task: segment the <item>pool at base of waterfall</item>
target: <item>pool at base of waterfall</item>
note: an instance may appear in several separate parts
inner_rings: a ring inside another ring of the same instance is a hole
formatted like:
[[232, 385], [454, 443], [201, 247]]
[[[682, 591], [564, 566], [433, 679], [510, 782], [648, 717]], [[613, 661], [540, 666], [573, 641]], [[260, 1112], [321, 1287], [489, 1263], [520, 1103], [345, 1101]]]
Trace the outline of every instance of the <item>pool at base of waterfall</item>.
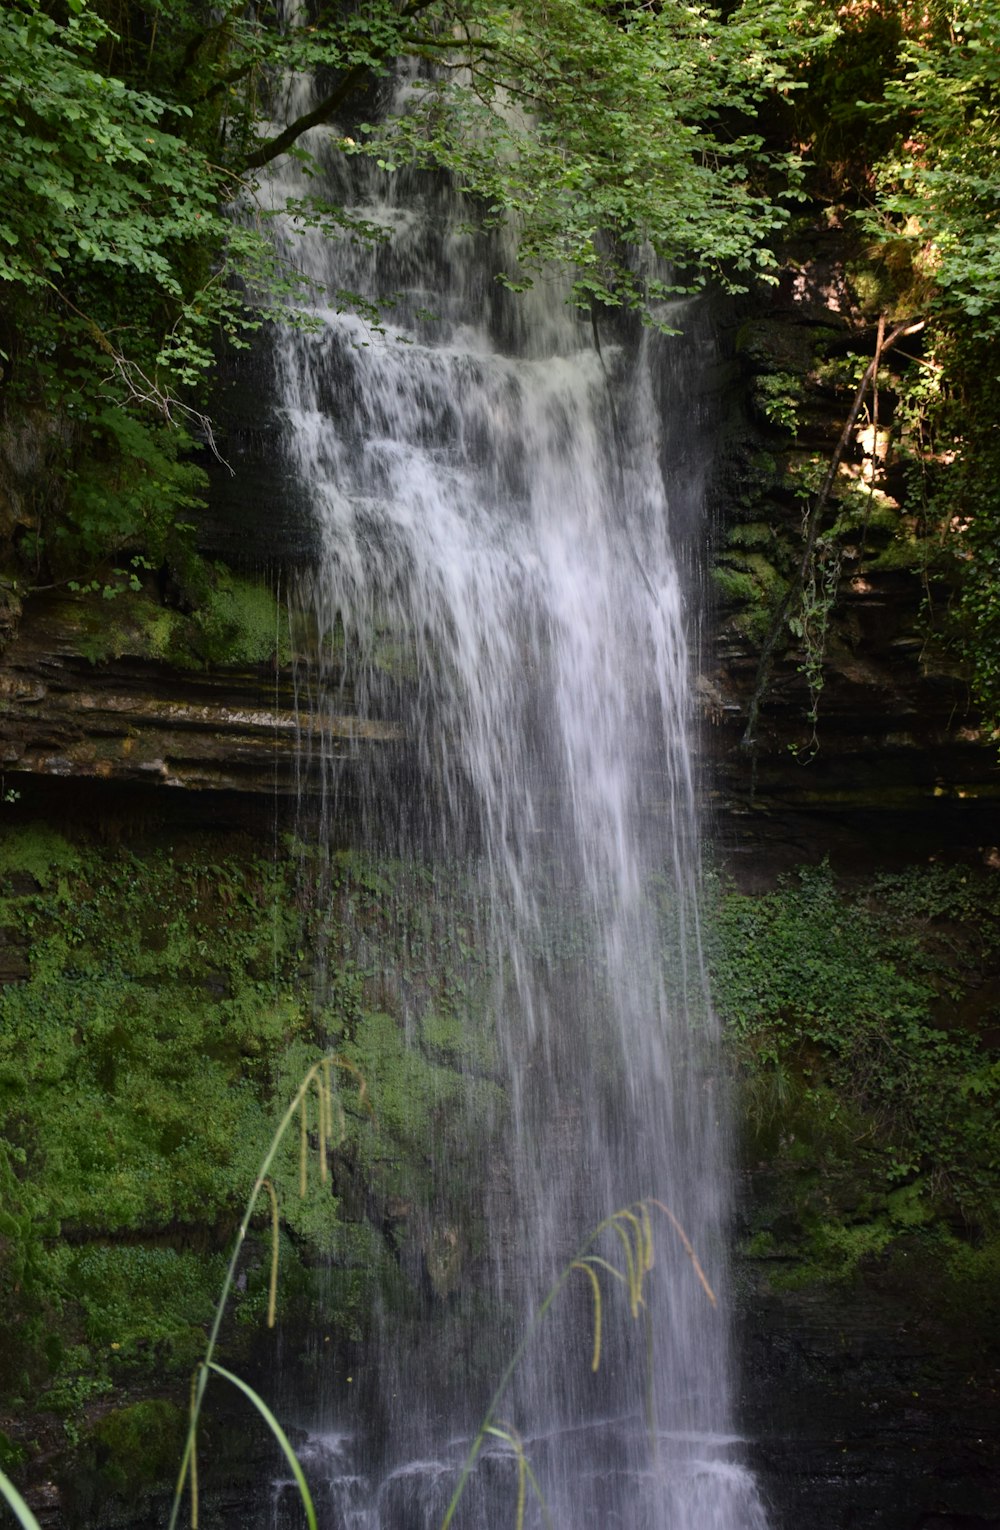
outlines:
[[[515, 1445], [495, 1440], [483, 1446], [466, 1481], [452, 1523], [456, 1530], [494, 1530], [519, 1524], [519, 1501], [523, 1492], [523, 1526], [551, 1526], [553, 1530], [657, 1530], [665, 1524], [689, 1525], [694, 1530], [737, 1525], [743, 1530], [765, 1530], [766, 1522], [751, 1473], [731, 1457], [744, 1441], [728, 1435], [685, 1435], [661, 1431], [650, 1437], [639, 1418], [627, 1417], [518, 1438], [522, 1459]], [[297, 1452], [314, 1500], [320, 1530], [439, 1530], [457, 1488], [472, 1440], [456, 1438], [437, 1456], [400, 1462], [376, 1478], [358, 1470], [359, 1443], [353, 1435], [334, 1430], [309, 1434]], [[289, 1476], [272, 1482], [271, 1530], [298, 1530], [304, 1519], [297, 1486]]]

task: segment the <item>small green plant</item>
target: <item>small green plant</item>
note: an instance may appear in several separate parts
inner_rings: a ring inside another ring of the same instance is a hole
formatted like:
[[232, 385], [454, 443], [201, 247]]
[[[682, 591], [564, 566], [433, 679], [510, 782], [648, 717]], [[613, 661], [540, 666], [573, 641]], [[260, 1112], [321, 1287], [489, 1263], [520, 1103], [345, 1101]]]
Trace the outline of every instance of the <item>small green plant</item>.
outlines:
[[761, 374], [754, 379], [753, 396], [755, 403], [769, 423], [793, 435], [797, 434], [799, 423], [799, 412], [804, 392], [801, 380], [793, 374], [785, 372]]
[[[564, 1268], [538, 1308], [534, 1318], [500, 1378], [478, 1430], [470, 1446], [440, 1529], [449, 1530], [478, 1456], [489, 1439], [496, 1438], [508, 1444], [516, 1456], [518, 1471], [518, 1488], [514, 1530], [523, 1530], [526, 1488], [529, 1483], [548, 1524], [548, 1513], [537, 1481], [527, 1461], [519, 1435], [498, 1419], [497, 1412], [511, 1380], [556, 1299], [577, 1271], [587, 1278], [593, 1294], [594, 1318], [591, 1370], [596, 1372], [600, 1367], [603, 1312], [601, 1275], [608, 1277], [626, 1291], [629, 1313], [634, 1322], [645, 1308], [644, 1283], [655, 1262], [651, 1211], [662, 1212], [677, 1235], [709, 1302], [715, 1307], [717, 1299], [685, 1230], [668, 1207], [653, 1196], [618, 1210], [598, 1224]], [[606, 1233], [613, 1233], [621, 1250], [621, 1263], [616, 1263], [594, 1249]], [[652, 1434], [656, 1421], [651, 1415], [651, 1394], [647, 1385], [647, 1424]]]
[[797, 757], [803, 760], [811, 759], [820, 747], [818, 729], [820, 697], [825, 684], [824, 667], [831, 620], [837, 598], [844, 552], [832, 537], [824, 536], [816, 539], [813, 555], [801, 586], [798, 608], [788, 615], [788, 629], [801, 642], [802, 656], [799, 668], [808, 688], [809, 702], [806, 713], [810, 734], [805, 744], [792, 746]]
[[[357, 1075], [352, 1065], [335, 1055], [323, 1057], [309, 1068], [275, 1130], [254, 1182], [236, 1237], [203, 1356], [192, 1381], [189, 1429], [169, 1518], [169, 1530], [175, 1530], [186, 1486], [190, 1490], [192, 1530], [198, 1530], [197, 1432], [204, 1395], [212, 1373], [229, 1381], [256, 1407], [286, 1457], [299, 1491], [310, 1530], [317, 1530], [315, 1510], [302, 1469], [282, 1427], [257, 1392], [240, 1378], [217, 1363], [214, 1358], [222, 1325], [245, 1240], [261, 1194], [266, 1191], [271, 1213], [272, 1253], [267, 1314], [268, 1327], [274, 1327], [278, 1292], [279, 1208], [276, 1192], [268, 1175], [288, 1130], [299, 1115], [299, 1195], [306, 1195], [310, 1149], [309, 1100], [316, 1095], [316, 1148], [321, 1182], [328, 1180], [330, 1151], [343, 1137], [343, 1116], [331, 1084], [335, 1068]], [[359, 1080], [359, 1098], [364, 1100], [367, 1091], [363, 1080]]]

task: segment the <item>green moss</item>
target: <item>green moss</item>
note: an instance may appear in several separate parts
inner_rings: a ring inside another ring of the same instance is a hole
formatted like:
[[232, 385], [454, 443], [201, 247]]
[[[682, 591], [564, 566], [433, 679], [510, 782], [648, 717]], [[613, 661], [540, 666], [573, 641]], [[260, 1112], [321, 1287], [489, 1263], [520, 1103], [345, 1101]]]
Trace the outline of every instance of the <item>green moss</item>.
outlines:
[[755, 642], [761, 641], [769, 629], [775, 609], [787, 584], [772, 561], [751, 544], [745, 544], [742, 548], [736, 545], [726, 551], [712, 570], [712, 578], [723, 599], [735, 608], [734, 621], [737, 627]]
[[97, 1446], [101, 1472], [108, 1486], [134, 1497], [166, 1480], [175, 1470], [182, 1453], [187, 1430], [187, 1418], [180, 1408], [165, 1399], [150, 1399], [117, 1409], [104, 1417], [93, 1431], [93, 1441]]
[[186, 621], [181, 613], [150, 601], [136, 609], [142, 621], [136, 636], [130, 643], [128, 634], [121, 627], [114, 632], [114, 639], [116, 654], [128, 653], [138, 647], [151, 658], [169, 659], [183, 651]]
[[[500, 1091], [487, 1075], [493, 1058], [485, 965], [474, 938], [475, 913], [465, 882], [446, 870], [372, 863], [354, 855], [306, 857], [292, 844], [283, 858], [260, 860], [239, 840], [156, 841], [128, 848], [64, 839], [43, 826], [8, 833], [0, 847], [5, 923], [24, 944], [30, 975], [0, 991], [0, 1317], [12, 1336], [0, 1364], [0, 1393], [41, 1396], [75, 1438], [92, 1403], [148, 1375], [186, 1377], [204, 1341], [234, 1227], [278, 1117], [311, 1063], [333, 1049], [338, 1142], [325, 1183], [313, 1163], [305, 1198], [299, 1198], [299, 1134], [286, 1140], [273, 1172], [283, 1217], [281, 1305], [287, 1315], [315, 1297], [318, 1261], [329, 1260], [330, 1326], [336, 1336], [363, 1334], [377, 1285], [396, 1308], [419, 1305], [385, 1236], [419, 1247], [432, 1206], [446, 1206], [449, 1223], [468, 1224], [469, 1187], [481, 1182], [465, 1124], [471, 1109], [484, 1130], [504, 1117]], [[243, 1347], [266, 1306], [268, 1252], [251, 1240], [224, 1342]], [[309, 1103], [309, 1131], [315, 1134], [317, 1101]]]
[[288, 663], [291, 653], [288, 614], [266, 584], [236, 576], [221, 563], [204, 569], [194, 609], [188, 614], [165, 604], [135, 581], [117, 582], [99, 588], [92, 586], [63, 602], [59, 619], [75, 634], [79, 653], [95, 664], [126, 656], [164, 661], [181, 670], [204, 669], [207, 665], [246, 666], [269, 662]]
[[289, 657], [288, 614], [276, 601], [272, 591], [265, 586], [219, 570], [214, 588], [210, 592], [203, 607], [193, 617], [195, 632], [188, 642], [205, 663], [240, 665], [261, 663], [273, 659], [286, 663]]
[[10, 827], [0, 837], [0, 880], [13, 873], [31, 878], [42, 889], [51, 890], [62, 874], [75, 872], [81, 865], [80, 853], [68, 840], [47, 825], [35, 823]]

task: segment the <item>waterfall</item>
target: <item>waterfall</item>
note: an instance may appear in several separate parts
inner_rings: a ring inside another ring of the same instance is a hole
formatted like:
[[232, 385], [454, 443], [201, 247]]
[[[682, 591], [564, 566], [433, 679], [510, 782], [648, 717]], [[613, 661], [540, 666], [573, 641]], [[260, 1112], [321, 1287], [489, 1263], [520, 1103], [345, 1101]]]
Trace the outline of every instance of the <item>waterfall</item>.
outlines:
[[[597, 337], [554, 276], [515, 298], [493, 276], [512, 257], [501, 236], [475, 237], [462, 229], [463, 209], [447, 185], [423, 175], [336, 168], [336, 195], [392, 236], [376, 247], [285, 233], [295, 260], [328, 292], [395, 293], [379, 327], [317, 303], [313, 328], [279, 332], [275, 354], [290, 476], [314, 518], [318, 558], [300, 590], [317, 652], [302, 685], [314, 718], [303, 769], [323, 773], [322, 834], [349, 810], [372, 851], [410, 867], [460, 867], [489, 979], [485, 1003], [494, 1047], [489, 1111], [470, 1080], [469, 1105], [426, 1150], [444, 1175], [456, 1142], [494, 1133], [467, 1189], [486, 1219], [473, 1301], [440, 1297], [421, 1338], [402, 1337], [387, 1306], [377, 1339], [376, 1441], [335, 1415], [310, 1419], [309, 1470], [321, 1482], [326, 1529], [429, 1530], [439, 1523], [490, 1392], [557, 1275], [604, 1217], [645, 1199], [657, 1249], [635, 1320], [622, 1282], [601, 1265], [603, 1356], [592, 1372], [594, 1301], [590, 1275], [578, 1269], [533, 1334], [495, 1415], [523, 1444], [557, 1530], [624, 1525], [660, 1530], [760, 1530], [765, 1520], [733, 1432], [724, 1248], [729, 1199], [724, 1101], [699, 946], [696, 806], [691, 758], [688, 618], [671, 528], [692, 523], [702, 498], [704, 463], [686, 399], [701, 347], [629, 330]], [[454, 1523], [481, 1528], [514, 1523], [517, 1473], [508, 1443], [491, 1436]], [[368, 721], [395, 725], [400, 743], [368, 749], [349, 805], [342, 768], [345, 687], [349, 685], [360, 743]], [[634, 1212], [592, 1249], [625, 1274], [643, 1215]], [[713, 1307], [673, 1221], [681, 1225], [721, 1300]], [[271, 182], [276, 203], [301, 192], [293, 165]], [[574, 947], [572, 961], [552, 957], [554, 929]]]

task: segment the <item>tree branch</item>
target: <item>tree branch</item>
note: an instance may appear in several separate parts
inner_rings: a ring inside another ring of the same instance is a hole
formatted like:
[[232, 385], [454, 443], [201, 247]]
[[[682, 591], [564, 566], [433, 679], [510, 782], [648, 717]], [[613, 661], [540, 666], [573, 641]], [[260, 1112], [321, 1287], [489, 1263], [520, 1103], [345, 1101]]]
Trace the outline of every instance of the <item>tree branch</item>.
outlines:
[[370, 65], [355, 65], [349, 70], [336, 89], [312, 110], [296, 119], [274, 138], [266, 140], [252, 153], [245, 158], [243, 167], [245, 171], [260, 169], [289, 150], [301, 136], [312, 128], [328, 121], [361, 85], [371, 72]]
[[[374, 74], [375, 66], [371, 63], [351, 65], [335, 90], [314, 108], [296, 119], [274, 138], [263, 141], [244, 161], [244, 170], [254, 170], [262, 168], [290, 149], [302, 135], [314, 127], [328, 122], [362, 84]], [[407, 22], [434, 4], [436, 0], [413, 0], [400, 11], [399, 22]], [[396, 37], [392, 47], [386, 47], [379, 60], [382, 64], [397, 56]]]

